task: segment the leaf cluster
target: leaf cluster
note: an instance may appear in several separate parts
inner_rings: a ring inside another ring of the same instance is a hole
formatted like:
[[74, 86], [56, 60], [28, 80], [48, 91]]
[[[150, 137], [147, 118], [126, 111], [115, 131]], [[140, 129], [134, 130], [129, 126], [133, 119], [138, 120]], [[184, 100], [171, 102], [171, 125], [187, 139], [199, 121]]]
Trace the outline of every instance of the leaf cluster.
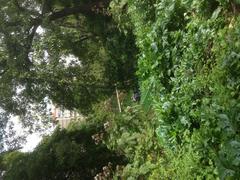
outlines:
[[[126, 5], [127, 13], [132, 25], [130, 26], [136, 37], [136, 43], [139, 49], [138, 69], [137, 73], [141, 83], [142, 94], [145, 94], [144, 103], [155, 111], [158, 124], [156, 131], [158, 135], [160, 145], [163, 146], [169, 157], [167, 164], [173, 167], [177, 179], [183, 179], [187, 177], [176, 170], [181, 162], [184, 162], [183, 168], [187, 174], [192, 174], [196, 178], [238, 178], [239, 174], [238, 156], [239, 128], [239, 111], [237, 107], [239, 106], [239, 46], [239, 17], [237, 16], [238, 8], [236, 1], [217, 1], [177, 0], [171, 1], [161, 0], [153, 1], [128, 1]], [[159, 164], [159, 170], [168, 177], [173, 174]], [[191, 167], [198, 169], [194, 175]], [[180, 156], [175, 157], [170, 154], [177, 154]], [[119, 1], [115, 1], [116, 5], [119, 5]], [[118, 12], [117, 16], [123, 16]]]

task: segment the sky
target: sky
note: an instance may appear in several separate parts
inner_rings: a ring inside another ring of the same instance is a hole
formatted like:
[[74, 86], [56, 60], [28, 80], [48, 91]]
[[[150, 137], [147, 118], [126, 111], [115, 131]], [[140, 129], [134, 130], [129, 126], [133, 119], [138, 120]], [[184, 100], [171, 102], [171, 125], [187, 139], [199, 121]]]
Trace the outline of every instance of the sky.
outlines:
[[[34, 150], [34, 149], [39, 143], [42, 139], [43, 136], [48, 135], [52, 133], [55, 127], [53, 126], [50, 127], [46, 129], [42, 132], [33, 132], [32, 134], [28, 134], [26, 138], [26, 142], [22, 144], [22, 149], [19, 150], [22, 152], [30, 152]], [[27, 131], [28, 133], [28, 129], [23, 127], [20, 122], [18, 117], [15, 116], [10, 119], [11, 123], [12, 121], [14, 125], [14, 127], [13, 127], [16, 132], [16, 137], [19, 136], [26, 134]]]
[[[21, 144], [23, 145], [23, 148], [20, 150], [23, 152], [28, 152], [33, 151], [36, 146], [38, 145], [41, 140], [43, 135], [48, 135], [52, 133], [54, 129], [53, 125], [52, 127], [45, 129], [45, 131], [40, 133], [36, 132], [35, 132], [31, 134], [27, 135], [25, 144]], [[14, 126], [14, 130], [16, 131], [16, 136], [20, 136], [26, 134], [26, 133], [28, 130], [27, 128], [23, 128], [21, 124], [21, 123], [17, 117], [12, 117], [10, 121], [13, 122]], [[65, 63], [66, 66], [76, 65], [80, 65], [80, 62], [78, 58], [70, 54], [69, 55], [63, 56], [61, 58]], [[37, 32], [38, 34], [42, 35], [46, 32], [45, 31], [41, 26], [39, 28], [38, 26]], [[45, 55], [44, 53], [46, 59], [48, 58], [48, 54], [46, 50]]]
[[26, 140], [27, 140], [26, 144], [24, 144], [22, 149], [20, 150], [23, 152], [29, 152], [33, 151], [36, 146], [38, 145], [42, 138], [42, 136], [36, 133], [35, 133], [28, 135]]
[[[23, 152], [29, 152], [33, 151], [36, 146], [38, 145], [42, 138], [42, 135], [39, 133], [35, 133], [37, 132], [30, 134], [26, 137], [26, 142], [27, 143], [23, 144], [23, 148], [20, 150]], [[19, 121], [17, 117], [12, 117], [11, 121], [14, 123], [14, 128], [16, 131], [17, 135], [23, 135], [24, 131], [28, 130], [26, 129], [24, 129]], [[43, 28], [39, 27], [37, 30], [37, 33], [41, 34], [45, 33], [44, 32]], [[46, 131], [50, 131], [48, 133], [52, 131], [50, 128], [49, 130]]]

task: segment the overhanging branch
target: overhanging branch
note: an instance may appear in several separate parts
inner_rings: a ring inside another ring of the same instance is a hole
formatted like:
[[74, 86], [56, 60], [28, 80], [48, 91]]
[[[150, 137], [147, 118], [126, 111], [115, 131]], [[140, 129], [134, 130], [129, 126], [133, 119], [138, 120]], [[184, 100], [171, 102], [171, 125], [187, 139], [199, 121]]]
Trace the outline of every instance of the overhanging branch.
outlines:
[[92, 16], [97, 15], [108, 16], [103, 14], [99, 14], [94, 10], [97, 8], [102, 8], [107, 7], [110, 1], [109, 0], [105, 0], [99, 1], [100, 0], [96, 0], [92, 2], [87, 4], [83, 4], [79, 6], [67, 8], [65, 8], [59, 11], [53, 13], [48, 16], [49, 20], [55, 20], [71, 15], [78, 14], [82, 14], [88, 16]]

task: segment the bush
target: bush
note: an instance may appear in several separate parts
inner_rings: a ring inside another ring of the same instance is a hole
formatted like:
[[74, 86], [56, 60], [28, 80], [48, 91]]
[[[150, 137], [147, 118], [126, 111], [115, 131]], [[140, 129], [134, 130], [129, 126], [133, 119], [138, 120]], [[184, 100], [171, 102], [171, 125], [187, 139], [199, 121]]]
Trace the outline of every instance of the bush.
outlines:
[[114, 152], [109, 150], [107, 147], [102, 144], [96, 144], [91, 136], [98, 132], [98, 129], [94, 126], [86, 124], [87, 125], [81, 125], [74, 125], [66, 130], [61, 130], [57, 129], [50, 137], [45, 137], [38, 147], [31, 153], [12, 152], [4, 156], [4, 168], [5, 170], [4, 179], [8, 180], [17, 179], [15, 180], [22, 179], [28, 180], [37, 179], [75, 179], [92, 179], [96, 174], [101, 172], [103, 167], [111, 163], [113, 168], [120, 164], [121, 165], [125, 163], [126, 159], [122, 156], [118, 155]]
[[[147, 104], [153, 108], [158, 122], [156, 130], [159, 140], [159, 146], [163, 147], [167, 161], [160, 157], [158, 170], [153, 171], [152, 178], [157, 177], [156, 173], [159, 171], [159, 176], [169, 177], [173, 174], [178, 179], [185, 179], [187, 174], [191, 174], [190, 179], [201, 178], [231, 178], [235, 179], [239, 177], [240, 170], [239, 157], [239, 102], [240, 73], [239, 48], [239, 34], [240, 20], [238, 16], [238, 7], [237, 2], [231, 2], [231, 6], [224, 1], [175, 0], [170, 2], [166, 0], [158, 0], [154, 1], [127, 1], [127, 14], [131, 22], [131, 26], [136, 38], [136, 43], [140, 51], [138, 63], [138, 76], [141, 82], [142, 93], [146, 95]], [[194, 174], [192, 169], [198, 169]], [[165, 168], [164, 164], [171, 168]], [[122, 16], [121, 13], [115, 16]]]

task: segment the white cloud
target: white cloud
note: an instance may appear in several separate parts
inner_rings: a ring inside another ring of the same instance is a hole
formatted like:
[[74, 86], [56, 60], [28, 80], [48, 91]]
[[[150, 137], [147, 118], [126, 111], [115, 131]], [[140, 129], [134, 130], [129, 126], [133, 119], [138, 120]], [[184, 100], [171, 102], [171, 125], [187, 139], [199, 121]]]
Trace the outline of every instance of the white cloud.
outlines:
[[28, 135], [26, 139], [27, 142], [26, 143], [21, 150], [23, 152], [30, 152], [34, 150], [34, 149], [39, 143], [42, 139], [42, 137], [38, 134], [35, 133]]

